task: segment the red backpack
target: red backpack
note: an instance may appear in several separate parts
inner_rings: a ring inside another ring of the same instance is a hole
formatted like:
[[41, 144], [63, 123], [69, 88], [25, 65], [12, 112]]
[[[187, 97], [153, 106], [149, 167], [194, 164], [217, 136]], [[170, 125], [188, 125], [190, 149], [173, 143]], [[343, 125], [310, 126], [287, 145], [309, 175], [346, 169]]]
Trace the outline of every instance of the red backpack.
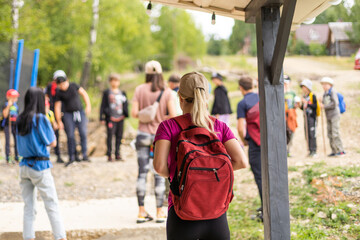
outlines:
[[[177, 165], [175, 175], [170, 185], [172, 197], [176, 214], [183, 220], [205, 220], [218, 218], [226, 212], [233, 197], [233, 181], [234, 179], [233, 170], [230, 158], [224, 146], [215, 134], [210, 132], [204, 128], [194, 126], [188, 114], [174, 118], [182, 130], [179, 136], [176, 149], [176, 163]], [[212, 118], [213, 122], [216, 119]]]

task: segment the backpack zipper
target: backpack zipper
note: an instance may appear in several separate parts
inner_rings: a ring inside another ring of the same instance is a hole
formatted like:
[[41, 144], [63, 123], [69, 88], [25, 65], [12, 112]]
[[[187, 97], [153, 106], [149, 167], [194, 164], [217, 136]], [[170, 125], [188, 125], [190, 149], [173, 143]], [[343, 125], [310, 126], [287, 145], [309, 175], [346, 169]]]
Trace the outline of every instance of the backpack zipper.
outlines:
[[181, 177], [181, 175], [183, 171], [185, 164], [186, 161], [190, 154], [196, 152], [202, 152], [204, 151], [197, 150], [193, 150], [189, 152], [184, 156], [180, 170], [178, 174], [178, 180], [180, 183]]
[[218, 176], [217, 170], [219, 169], [217, 168], [211, 168], [195, 167], [191, 167], [188, 169], [192, 170], [196, 170], [207, 171], [213, 171], [215, 175], [218, 182], [220, 182], [220, 180]]
[[[180, 197], [182, 193], [184, 188], [185, 182], [186, 182], [187, 170], [186, 170], [184, 174], [185, 174], [182, 182], [181, 186], [180, 190], [181, 188]], [[219, 153], [215, 154], [210, 154], [207, 156], [214, 156], [223, 155], [229, 158], [230, 159], [231, 159], [229, 155], [222, 153]], [[188, 165], [190, 165], [192, 161], [196, 159], [197, 158], [195, 158], [191, 160]], [[179, 183], [180, 185], [180, 180], [182, 179], [179, 179]], [[192, 152], [192, 151], [188, 153], [188, 154]], [[183, 164], [185, 162], [184, 160]], [[195, 149], [194, 151], [196, 151]], [[200, 152], [202, 152], [201, 150]], [[183, 165], [182, 167], [184, 167]], [[217, 172], [216, 173], [217, 175]]]

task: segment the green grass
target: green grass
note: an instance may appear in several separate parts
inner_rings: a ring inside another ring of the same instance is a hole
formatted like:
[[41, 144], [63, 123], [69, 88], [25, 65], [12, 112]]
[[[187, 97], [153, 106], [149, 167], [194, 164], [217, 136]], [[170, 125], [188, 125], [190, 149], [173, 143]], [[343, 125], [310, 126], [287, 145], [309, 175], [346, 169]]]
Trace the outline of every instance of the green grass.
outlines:
[[238, 69], [253, 75], [254, 74], [256, 73], [256, 67], [255, 67], [247, 62], [247, 56], [241, 55], [226, 55], [224, 56], [207, 56], [203, 57], [202, 62], [203, 60], [202, 65], [204, 66], [208, 66], [213, 67], [216, 69]]
[[[315, 200], [318, 191], [310, 184], [313, 178], [321, 178], [320, 176], [325, 173], [329, 176], [338, 176], [342, 181], [344, 185], [335, 189], [342, 191], [348, 188], [346, 179], [354, 178], [360, 176], [360, 167], [354, 167], [350, 166], [342, 167], [327, 167], [325, 162], [321, 162], [301, 169], [302, 173], [302, 178], [297, 177], [290, 180], [289, 185], [291, 225], [291, 239], [308, 240], [314, 239], [318, 240], [337, 239], [360, 239], [360, 208], [358, 204], [349, 199], [342, 201], [338, 201], [336, 204], [332, 203], [325, 203]], [[251, 216], [259, 204], [258, 199], [254, 200], [239, 197], [238, 195], [233, 201], [229, 209], [228, 214], [229, 224], [232, 236], [232, 239], [263, 239], [263, 225], [257, 221], [251, 220]], [[288, 171], [301, 171], [295, 167], [290, 167]], [[324, 214], [324, 218], [319, 213]]]
[[335, 69], [340, 70], [353, 70], [354, 68], [354, 57], [345, 57], [327, 56], [300, 56], [302, 57], [310, 59], [316, 61], [331, 64]]
[[75, 185], [73, 182], [65, 182], [64, 185], [66, 187], [71, 187]]

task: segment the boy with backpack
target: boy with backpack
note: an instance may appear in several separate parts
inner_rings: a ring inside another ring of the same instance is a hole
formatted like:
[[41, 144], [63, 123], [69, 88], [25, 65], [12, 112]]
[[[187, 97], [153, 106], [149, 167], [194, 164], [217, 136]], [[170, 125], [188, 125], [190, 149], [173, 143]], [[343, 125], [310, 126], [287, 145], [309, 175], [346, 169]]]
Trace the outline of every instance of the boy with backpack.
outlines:
[[322, 101], [322, 107], [325, 111], [327, 122], [327, 132], [332, 152], [329, 157], [341, 156], [345, 156], [345, 152], [343, 146], [340, 136], [340, 114], [341, 114], [338, 94], [333, 87], [334, 83], [333, 79], [327, 77], [323, 77], [320, 82], [324, 90], [324, 93]]
[[229, 204], [233, 197], [232, 191], [233, 181], [233, 171], [247, 166], [246, 156], [239, 143], [227, 125], [223, 122], [209, 116], [207, 108], [209, 83], [203, 74], [197, 72], [193, 72], [184, 75], [181, 79], [179, 92], [180, 104], [184, 114], [180, 116], [163, 121], [159, 126], [155, 138], [154, 169], [163, 177], [169, 178], [171, 191], [168, 199], [169, 205], [167, 224], [167, 240], [195, 239], [220, 240], [230, 240], [230, 234], [226, 214]]
[[20, 95], [17, 91], [13, 89], [9, 89], [6, 94], [7, 101], [4, 105], [2, 110], [3, 120], [1, 124], [4, 129], [5, 137], [5, 147], [6, 159], [7, 163], [11, 163], [12, 162], [10, 158], [10, 139], [11, 135], [13, 135], [14, 141], [14, 145], [15, 161], [19, 162], [18, 149], [17, 151], [16, 130], [16, 122], [18, 114], [19, 109], [17, 104], [18, 98]]
[[248, 153], [249, 161], [259, 193], [261, 204], [260, 208], [257, 209], [257, 218], [262, 220], [262, 187], [261, 164], [260, 129], [259, 97], [258, 93], [254, 93], [253, 86], [253, 79], [250, 77], [242, 77], [239, 81], [239, 88], [241, 92], [244, 97], [238, 104], [237, 109], [237, 116], [238, 122], [237, 127], [239, 136], [244, 144], [249, 146]]
[[300, 86], [302, 90], [303, 94], [301, 109], [304, 111], [305, 129], [305, 134], [308, 145], [309, 153], [309, 157], [316, 157], [317, 146], [316, 137], [316, 124], [317, 118], [320, 114], [320, 106], [315, 94], [312, 91], [312, 83], [310, 79], [305, 79], [301, 82]]
[[107, 130], [107, 154], [109, 162], [113, 162], [112, 155], [112, 139], [115, 135], [115, 160], [118, 161], [122, 160], [120, 153], [120, 147], [122, 139], [124, 126], [124, 120], [128, 115], [128, 103], [126, 93], [119, 89], [120, 83], [120, 75], [112, 73], [114, 74], [110, 74], [109, 79], [110, 88], [104, 91], [103, 94], [102, 101], [100, 109], [100, 120], [102, 124], [106, 124]]

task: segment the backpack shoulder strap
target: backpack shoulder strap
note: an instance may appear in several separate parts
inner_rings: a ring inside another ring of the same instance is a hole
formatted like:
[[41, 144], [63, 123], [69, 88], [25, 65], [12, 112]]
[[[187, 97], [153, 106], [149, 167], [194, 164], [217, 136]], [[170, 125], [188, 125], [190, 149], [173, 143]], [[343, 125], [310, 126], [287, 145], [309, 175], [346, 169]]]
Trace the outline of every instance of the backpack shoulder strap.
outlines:
[[173, 118], [177, 123], [180, 126], [181, 130], [184, 130], [188, 128], [193, 125], [193, 124], [190, 117], [188, 117], [190, 116], [186, 114], [184, 115], [183, 115]]
[[[188, 114], [184, 114], [186, 115], [183, 115], [176, 117], [173, 118], [177, 123], [180, 127], [182, 131], [183, 130], [187, 129], [192, 126], [194, 126], [194, 124], [193, 124], [191, 119]], [[215, 117], [211, 116], [209, 116], [210, 118], [213, 122], [214, 124], [217, 119]]]

